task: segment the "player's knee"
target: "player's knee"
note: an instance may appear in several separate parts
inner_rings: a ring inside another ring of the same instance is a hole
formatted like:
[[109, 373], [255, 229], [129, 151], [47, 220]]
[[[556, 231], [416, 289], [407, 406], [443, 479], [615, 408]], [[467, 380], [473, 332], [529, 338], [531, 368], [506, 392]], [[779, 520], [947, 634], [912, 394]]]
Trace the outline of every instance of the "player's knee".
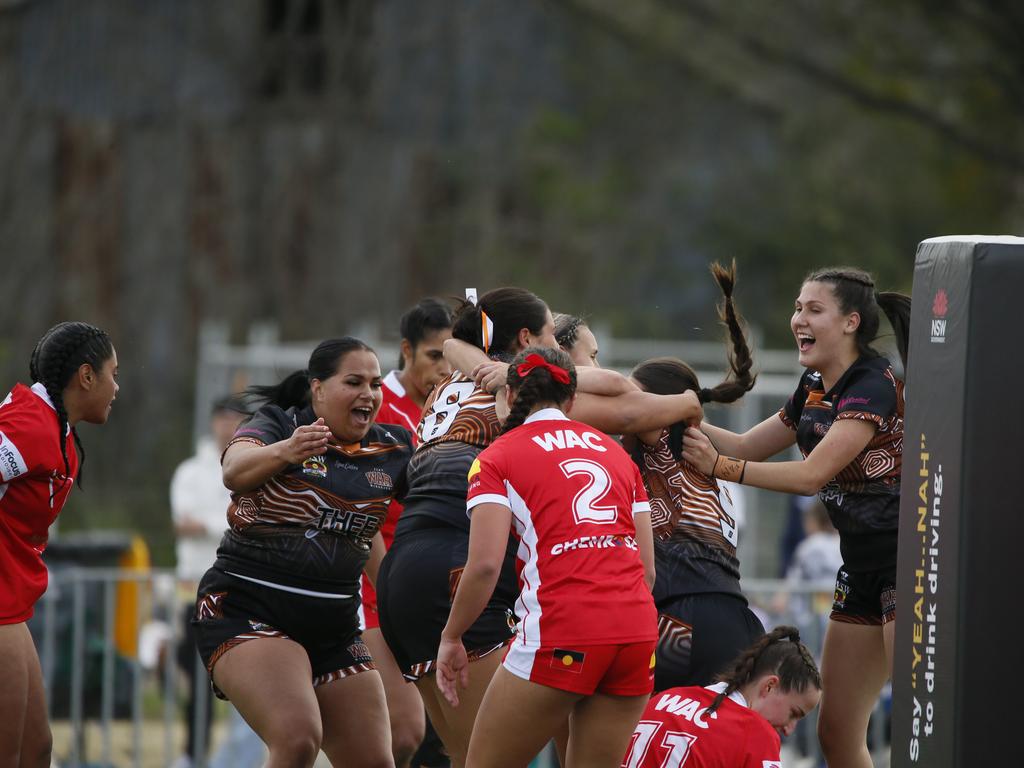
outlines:
[[425, 728], [422, 723], [397, 723], [392, 723], [392, 751], [396, 766], [408, 765], [424, 738]]
[[268, 736], [267, 740], [272, 764], [284, 766], [291, 768], [307, 768], [313, 765], [320, 751], [322, 739], [322, 732], [317, 725], [310, 723], [288, 728], [283, 728]]

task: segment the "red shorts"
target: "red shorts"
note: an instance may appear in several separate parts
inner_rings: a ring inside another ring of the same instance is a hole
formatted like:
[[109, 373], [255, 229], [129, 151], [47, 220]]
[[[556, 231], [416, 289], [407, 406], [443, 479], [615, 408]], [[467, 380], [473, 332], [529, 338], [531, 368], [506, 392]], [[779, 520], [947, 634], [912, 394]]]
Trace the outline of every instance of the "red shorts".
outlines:
[[361, 617], [363, 626], [362, 629], [379, 629], [379, 617], [377, 607], [376, 593], [365, 573], [362, 576], [362, 585], [361, 590], [362, 604]]
[[529, 648], [517, 641], [512, 643], [503, 662], [505, 669], [520, 678], [562, 690], [587, 695], [597, 692], [611, 695], [626, 696], [650, 695], [653, 690], [654, 670], [654, 654], [657, 641], [653, 640], [616, 644], [543, 646], [539, 648]]

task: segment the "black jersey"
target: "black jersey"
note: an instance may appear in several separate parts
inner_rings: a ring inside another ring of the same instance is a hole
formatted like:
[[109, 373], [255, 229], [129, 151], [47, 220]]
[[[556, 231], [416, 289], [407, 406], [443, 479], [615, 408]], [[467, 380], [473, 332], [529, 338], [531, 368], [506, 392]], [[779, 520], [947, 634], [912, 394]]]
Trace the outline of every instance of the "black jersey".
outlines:
[[477, 387], [471, 378], [456, 371], [437, 385], [426, 402], [418, 433], [421, 442], [408, 466], [408, 487], [403, 514], [399, 520], [395, 535], [421, 522], [417, 518], [428, 517], [468, 531], [470, 522], [465, 507], [469, 471], [476, 456], [496, 439], [502, 429], [496, 413], [494, 396]]
[[819, 495], [841, 537], [841, 548], [846, 565], [853, 570], [870, 569], [895, 564], [903, 441], [904, 385], [894, 375], [888, 360], [882, 357], [861, 357], [849, 368], [829, 391], [825, 392], [820, 375], [810, 369], [804, 373], [794, 394], [779, 413], [783, 422], [796, 431], [797, 446], [805, 457], [818, 445], [835, 421], [846, 419], [866, 420], [876, 425], [876, 433], [863, 451], [820, 490]]
[[655, 601], [659, 602], [675, 596], [702, 593], [726, 593], [741, 597], [739, 562], [736, 555], [737, 526], [732, 514], [732, 501], [727, 490], [715, 478], [703, 474], [687, 462], [675, 459], [669, 446], [669, 430], [664, 430], [655, 446], [641, 445], [637, 458], [651, 505], [651, 522], [655, 539], [655, 559], [657, 575], [654, 588]]
[[[395, 486], [412, 453], [412, 435], [400, 426], [374, 424], [360, 443], [340, 444], [332, 438], [325, 453], [308, 458], [300, 465], [290, 465], [254, 491], [233, 494], [228, 513], [229, 528], [220, 545], [216, 566], [230, 573], [279, 585], [319, 592], [354, 592], [368, 556], [371, 540], [385, 518], [389, 502], [395, 494]], [[267, 404], [238, 429], [229, 445], [245, 441], [265, 446], [289, 438], [297, 427], [312, 424], [317, 418], [311, 407], [283, 409]]]

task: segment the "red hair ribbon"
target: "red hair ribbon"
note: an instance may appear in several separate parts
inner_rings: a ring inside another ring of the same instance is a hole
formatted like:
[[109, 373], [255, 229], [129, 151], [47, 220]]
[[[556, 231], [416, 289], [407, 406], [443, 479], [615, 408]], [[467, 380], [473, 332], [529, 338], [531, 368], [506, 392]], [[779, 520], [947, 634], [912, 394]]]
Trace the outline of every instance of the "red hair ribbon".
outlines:
[[555, 381], [564, 384], [570, 384], [570, 377], [568, 372], [562, 368], [546, 361], [543, 357], [536, 353], [531, 353], [526, 358], [525, 362], [521, 363], [516, 369], [520, 378], [525, 378], [533, 369], [542, 368], [548, 370], [552, 377]]

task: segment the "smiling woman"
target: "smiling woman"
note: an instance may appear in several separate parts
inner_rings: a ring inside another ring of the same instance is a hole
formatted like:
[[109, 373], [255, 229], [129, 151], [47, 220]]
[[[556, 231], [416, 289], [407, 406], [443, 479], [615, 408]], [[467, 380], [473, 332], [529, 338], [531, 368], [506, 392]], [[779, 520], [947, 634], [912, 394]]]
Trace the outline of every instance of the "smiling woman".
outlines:
[[277, 385], [248, 391], [265, 404], [237, 430], [222, 459], [224, 484], [234, 492], [227, 514], [229, 525], [213, 565], [200, 582], [195, 620], [199, 649], [219, 696], [230, 699], [270, 749], [269, 765], [312, 765], [321, 747], [335, 765], [389, 765], [390, 737], [383, 685], [359, 630], [359, 581], [364, 569], [382, 555], [379, 528], [413, 449], [410, 434], [401, 427], [373, 424], [382, 400], [380, 366], [374, 351], [357, 339], [346, 337], [322, 342], [311, 354], [307, 370], [294, 372]]

